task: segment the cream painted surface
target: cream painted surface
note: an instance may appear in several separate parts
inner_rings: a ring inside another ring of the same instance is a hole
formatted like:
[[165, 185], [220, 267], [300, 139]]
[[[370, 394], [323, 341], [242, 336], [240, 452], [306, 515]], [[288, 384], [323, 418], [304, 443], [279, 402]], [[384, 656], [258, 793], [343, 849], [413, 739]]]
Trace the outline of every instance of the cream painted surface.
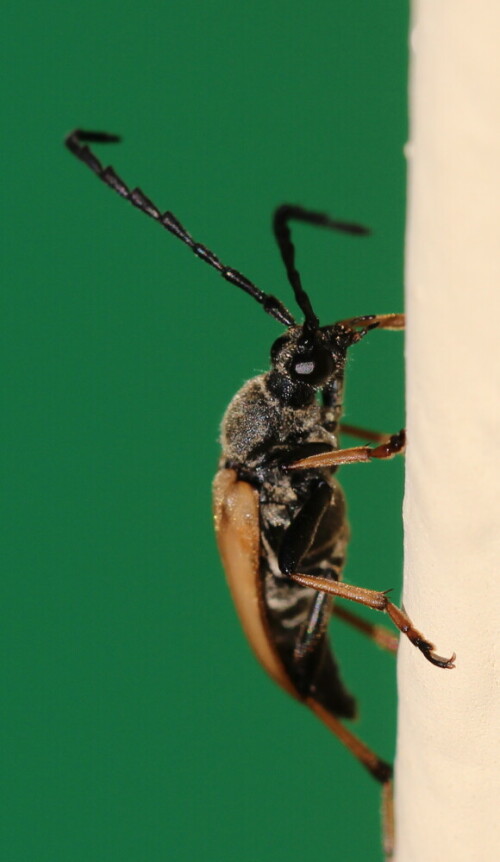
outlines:
[[411, 140], [407, 150], [409, 161], [409, 208], [407, 278], [407, 369], [408, 439], [405, 505], [405, 608], [415, 622], [432, 639], [441, 655], [457, 651], [456, 670], [436, 670], [403, 640], [399, 652], [399, 725], [396, 785], [397, 862], [498, 862], [500, 850], [500, 379], [500, 0], [414, 0], [411, 67]]

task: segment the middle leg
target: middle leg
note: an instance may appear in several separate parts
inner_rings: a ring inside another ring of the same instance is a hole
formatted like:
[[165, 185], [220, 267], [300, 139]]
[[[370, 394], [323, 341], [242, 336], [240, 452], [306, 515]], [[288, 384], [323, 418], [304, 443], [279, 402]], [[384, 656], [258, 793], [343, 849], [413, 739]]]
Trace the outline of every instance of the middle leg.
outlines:
[[427, 660], [436, 666], [449, 669], [454, 668], [455, 653], [448, 660], [434, 653], [434, 645], [430, 642], [418, 631], [405, 611], [388, 600], [386, 592], [381, 592], [339, 582], [331, 581], [325, 578], [289, 571], [288, 576], [299, 584], [365, 605], [374, 609], [386, 612], [400, 631], [407, 636], [411, 643], [421, 651]]

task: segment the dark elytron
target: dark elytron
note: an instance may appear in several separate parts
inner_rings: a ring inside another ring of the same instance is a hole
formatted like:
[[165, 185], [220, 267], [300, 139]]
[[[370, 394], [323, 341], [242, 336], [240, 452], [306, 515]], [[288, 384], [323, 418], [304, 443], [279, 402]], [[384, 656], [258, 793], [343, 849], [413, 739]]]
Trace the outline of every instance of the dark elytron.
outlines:
[[[264, 292], [235, 269], [225, 266], [209, 249], [195, 241], [172, 213], [162, 212], [137, 187], [131, 191], [111, 167], [104, 167], [87, 145], [119, 141], [115, 135], [77, 130], [68, 136], [66, 146], [106, 184], [185, 243], [226, 280], [248, 293], [287, 330], [271, 346], [271, 370], [247, 382], [229, 404], [222, 425], [222, 457], [214, 485], [214, 507], [217, 538], [230, 587], [245, 631], [259, 660], [280, 685], [315, 712], [378, 780], [388, 787], [392, 770], [346, 728], [339, 718], [353, 718], [356, 702], [343, 686], [326, 634], [335, 595], [385, 612], [431, 663], [443, 668], [453, 668], [454, 657], [441, 659], [404, 612], [389, 601], [386, 594], [341, 582], [348, 532], [342, 491], [334, 475], [339, 465], [393, 457], [404, 450], [404, 432], [389, 436], [341, 425], [343, 380], [347, 351], [372, 329], [403, 330], [404, 318], [402, 314], [367, 315], [320, 327], [295, 265], [295, 253], [290, 234], [290, 222], [295, 220], [355, 235], [367, 234], [367, 228], [290, 205], [279, 206], [274, 215], [274, 232], [295, 298], [305, 318], [300, 324], [277, 298]], [[368, 624], [343, 608], [334, 611], [385, 647], [394, 648], [394, 638], [381, 627]], [[342, 430], [375, 444], [339, 450], [339, 434]]]

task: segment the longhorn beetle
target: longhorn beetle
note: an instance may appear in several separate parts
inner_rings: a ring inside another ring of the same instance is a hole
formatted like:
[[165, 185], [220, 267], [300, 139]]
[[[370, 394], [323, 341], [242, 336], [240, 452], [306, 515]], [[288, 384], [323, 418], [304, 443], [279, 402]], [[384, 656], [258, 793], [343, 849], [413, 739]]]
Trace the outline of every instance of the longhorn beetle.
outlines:
[[[403, 330], [403, 314], [365, 315], [321, 327], [295, 265], [295, 250], [291, 239], [290, 222], [296, 220], [358, 236], [370, 233], [366, 228], [293, 205], [283, 204], [274, 213], [273, 228], [289, 281], [305, 320], [300, 324], [275, 296], [263, 292], [238, 271], [223, 264], [212, 251], [195, 241], [171, 212], [162, 212], [137, 187], [131, 191], [111, 167], [104, 167], [87, 145], [119, 142], [118, 135], [77, 130], [67, 137], [65, 146], [111, 188], [184, 242], [197, 256], [217, 270], [223, 278], [249, 294], [287, 330], [271, 346], [271, 370], [248, 381], [233, 398], [223, 418], [221, 433], [222, 454], [213, 487], [215, 529], [220, 553], [242, 626], [256, 655], [270, 676], [291, 695], [308, 706], [387, 790], [393, 770], [345, 727], [339, 719], [353, 719], [356, 703], [343, 684], [327, 638], [327, 624], [333, 611], [389, 649], [395, 649], [396, 639], [382, 627], [370, 625], [350, 612], [333, 607], [333, 597], [341, 597], [387, 613], [395, 624], [434, 666], [454, 668], [455, 654], [448, 660], [437, 655], [432, 644], [416, 629], [406, 613], [389, 601], [386, 593], [341, 583], [348, 532], [343, 493], [334, 475], [339, 465], [391, 458], [405, 449], [405, 431], [389, 436], [341, 424], [343, 379], [347, 350], [373, 329]], [[340, 429], [378, 445], [338, 449]]]

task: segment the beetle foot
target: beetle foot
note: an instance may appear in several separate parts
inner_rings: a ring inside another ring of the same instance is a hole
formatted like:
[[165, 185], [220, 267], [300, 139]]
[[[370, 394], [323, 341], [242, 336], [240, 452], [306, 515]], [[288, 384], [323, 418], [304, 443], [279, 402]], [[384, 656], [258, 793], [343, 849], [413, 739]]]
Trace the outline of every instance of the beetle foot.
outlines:
[[454, 652], [449, 659], [440, 656], [434, 652], [434, 645], [420, 638], [417, 638], [411, 642], [422, 652], [426, 659], [434, 665], [446, 669], [451, 669], [455, 668], [455, 663], [456, 655]]
[[401, 429], [398, 433], [391, 436], [387, 442], [381, 444], [370, 451], [370, 458], [387, 459], [393, 458], [395, 455], [404, 453], [406, 445], [406, 434], [405, 429]]

